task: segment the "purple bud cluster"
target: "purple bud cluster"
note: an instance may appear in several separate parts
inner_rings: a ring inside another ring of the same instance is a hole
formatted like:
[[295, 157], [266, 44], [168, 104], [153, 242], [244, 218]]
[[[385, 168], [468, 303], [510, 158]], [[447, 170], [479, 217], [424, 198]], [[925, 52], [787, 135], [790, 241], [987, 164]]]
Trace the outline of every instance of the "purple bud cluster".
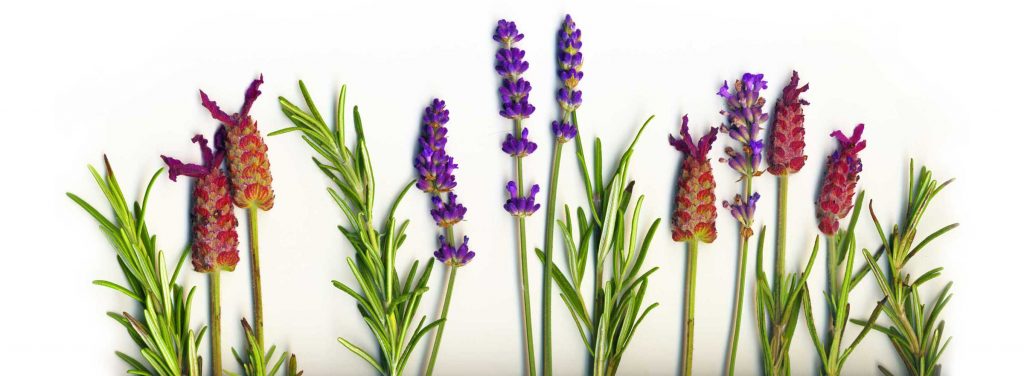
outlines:
[[741, 143], [741, 151], [726, 147], [727, 161], [730, 167], [745, 176], [755, 176], [760, 174], [759, 168], [764, 148], [764, 141], [758, 137], [762, 126], [769, 118], [769, 114], [762, 111], [766, 100], [760, 94], [760, 90], [766, 89], [767, 85], [763, 78], [763, 74], [757, 74], [745, 73], [741, 79], [735, 81], [732, 93], [727, 82], [720, 88], [718, 95], [726, 99], [726, 109], [720, 113], [727, 116], [727, 123], [720, 127], [722, 131]]
[[737, 194], [731, 204], [729, 201], [723, 201], [723, 207], [729, 209], [731, 214], [741, 225], [741, 236], [748, 238], [753, 235], [753, 220], [756, 208], [756, 204], [760, 197], [759, 193], [754, 192], [751, 196], [745, 197]]
[[532, 86], [522, 76], [529, 67], [529, 63], [525, 59], [525, 52], [514, 45], [523, 39], [523, 34], [519, 33], [514, 22], [500, 20], [492, 39], [500, 43], [500, 47], [496, 54], [496, 62], [495, 69], [502, 78], [502, 83], [499, 91], [502, 101], [500, 115], [506, 118], [516, 120], [522, 120], [528, 118], [535, 110], [534, 106], [529, 103], [529, 94]]

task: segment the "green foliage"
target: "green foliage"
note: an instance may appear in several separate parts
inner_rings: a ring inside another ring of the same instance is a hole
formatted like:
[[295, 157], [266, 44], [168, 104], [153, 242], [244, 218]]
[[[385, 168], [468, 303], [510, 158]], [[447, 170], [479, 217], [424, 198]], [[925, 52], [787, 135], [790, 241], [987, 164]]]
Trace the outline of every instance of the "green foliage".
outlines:
[[196, 351], [205, 331], [205, 327], [197, 334], [190, 329], [190, 314], [195, 288], [190, 288], [186, 295], [184, 287], [176, 283], [186, 256], [188, 246], [179, 259], [172, 274], [168, 272], [163, 251], [157, 249], [156, 236], [149, 233], [145, 220], [145, 215], [149, 196], [155, 180], [163, 170], [157, 171], [149, 181], [141, 205], [137, 202], [129, 206], [110, 165], [105, 156], [106, 175], [102, 176], [90, 165], [90, 171], [114, 213], [114, 218], [109, 219], [90, 204], [78, 196], [71, 193], [66, 194], [95, 219], [115, 250], [118, 264], [123, 272], [126, 285], [98, 279], [94, 284], [110, 288], [135, 300], [143, 314], [137, 317], [127, 312], [117, 313], [108, 311], [107, 315], [122, 325], [140, 349], [141, 359], [118, 351], [116, 355], [129, 365], [128, 374], [167, 376], [201, 376], [201, 360]]
[[[301, 376], [303, 371], [298, 370], [297, 360], [294, 354], [289, 357], [287, 351], [281, 354], [273, 365], [269, 364], [273, 358], [277, 347], [272, 345], [266, 352], [259, 343], [253, 329], [244, 318], [241, 322], [249, 349], [248, 355], [244, 358], [236, 351], [232, 348], [232, 352], [236, 360], [242, 367], [244, 371], [243, 375], [250, 376], [255, 376], [276, 375], [284, 363], [285, 359], [289, 359], [288, 366], [284, 368], [286, 376]], [[226, 375], [237, 376], [237, 374], [225, 370]]]
[[[887, 258], [887, 269], [883, 268], [866, 250], [862, 252], [875, 277], [879, 287], [887, 298], [881, 308], [891, 324], [886, 326], [853, 319], [854, 323], [874, 329], [886, 335], [890, 340], [904, 364], [908, 373], [917, 376], [936, 375], [940, 373], [939, 359], [951, 340], [944, 337], [944, 321], [938, 317], [951, 298], [949, 291], [953, 283], [948, 282], [931, 304], [923, 303], [918, 289], [922, 284], [941, 275], [941, 267], [931, 269], [915, 279], [908, 273], [903, 273], [903, 269], [911, 258], [924, 250], [924, 246], [956, 227], [956, 223], [945, 226], [929, 235], [915, 245], [918, 226], [926, 209], [934, 197], [953, 180], [948, 180], [940, 184], [932, 178], [932, 172], [922, 166], [915, 185], [913, 172], [915, 167], [911, 160], [908, 187], [907, 207], [903, 219], [902, 226], [894, 224], [890, 234], [886, 235], [870, 203], [869, 209]], [[885, 374], [892, 373], [880, 367]]]
[[279, 100], [283, 112], [295, 125], [270, 134], [274, 135], [296, 131], [302, 132], [302, 139], [319, 155], [312, 160], [334, 186], [327, 191], [347, 219], [348, 227], [339, 225], [339, 229], [355, 250], [355, 258], [347, 258], [347, 264], [358, 284], [358, 291], [338, 281], [333, 281], [335, 286], [356, 300], [360, 314], [376, 338], [381, 352], [381, 359], [377, 359], [361, 347], [343, 338], [338, 339], [342, 345], [367, 362], [383, 375], [402, 375], [410, 355], [421, 338], [442, 321], [438, 320], [425, 325], [426, 316], [410, 331], [434, 263], [432, 257], [418, 275], [419, 261], [415, 262], [403, 281], [395, 267], [396, 253], [406, 238], [405, 231], [409, 223], [407, 219], [399, 225], [394, 216], [398, 204], [415, 182], [408, 183], [393, 202], [381, 230], [375, 228], [373, 217], [375, 182], [358, 107], [352, 108], [356, 134], [356, 146], [354, 151], [346, 147], [344, 114], [346, 87], [342, 87], [335, 109], [335, 125], [333, 131], [326, 123], [310, 97], [302, 81], [298, 83], [309, 112], [300, 109], [282, 96]]
[[[836, 236], [829, 238], [827, 265], [827, 273], [828, 287], [824, 294], [829, 310], [828, 332], [826, 337], [820, 339], [817, 331], [807, 285], [802, 285], [803, 308], [807, 327], [821, 361], [823, 374], [831, 376], [840, 375], [843, 366], [848, 357], [868, 333], [870, 329], [866, 326], [846, 349], [842, 348], [843, 337], [849, 321], [850, 311], [849, 296], [851, 292], [866, 274], [869, 266], [863, 265], [855, 274], [852, 269], [857, 246], [854, 232], [859, 218], [865, 193], [859, 192], [849, 224], [845, 231], [840, 230]], [[885, 302], [884, 298], [876, 306], [867, 322], [873, 324], [877, 319]], [[871, 259], [877, 260], [882, 253], [876, 253]]]
[[[566, 249], [568, 264], [565, 269], [554, 265], [552, 276], [561, 296], [576, 324], [582, 340], [593, 358], [593, 375], [614, 375], [622, 356], [642, 321], [659, 303], [643, 306], [649, 277], [658, 267], [643, 270], [643, 264], [661, 219], [656, 220], [649, 227], [641, 243], [637, 244], [639, 233], [639, 215], [645, 197], [641, 195], [633, 206], [631, 218], [629, 213], [632, 202], [633, 182], [627, 180], [629, 164], [637, 141], [653, 116], [644, 123], [629, 147], [621, 157], [614, 174], [607, 184], [602, 183], [602, 152], [599, 138], [595, 144], [594, 181], [590, 181], [582, 149], [577, 143], [577, 158], [585, 176], [588, 202], [590, 210], [589, 216], [583, 207], [577, 208], [575, 230], [570, 209], [565, 205], [565, 219], [558, 222]], [[591, 245], [595, 242], [593, 261], [595, 266], [593, 314], [589, 309], [582, 293], [583, 277], [586, 272]], [[542, 251], [537, 250], [538, 256], [543, 259]], [[603, 275], [610, 272], [608, 280]]]

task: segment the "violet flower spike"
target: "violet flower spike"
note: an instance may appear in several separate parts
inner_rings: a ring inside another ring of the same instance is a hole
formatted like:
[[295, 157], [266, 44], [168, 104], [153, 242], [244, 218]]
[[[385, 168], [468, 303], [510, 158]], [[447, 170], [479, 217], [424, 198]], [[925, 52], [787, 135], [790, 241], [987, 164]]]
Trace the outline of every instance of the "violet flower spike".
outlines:
[[531, 215], [540, 208], [540, 204], [535, 202], [536, 196], [541, 188], [535, 183], [531, 188], [529, 195], [521, 196], [515, 181], [508, 181], [506, 188], [509, 194], [509, 198], [504, 205], [505, 210], [514, 216], [519, 217], [526, 217]]
[[727, 123], [722, 125], [721, 130], [735, 140], [741, 142], [741, 149], [726, 148], [726, 153], [729, 158], [720, 159], [738, 172], [746, 176], [756, 176], [762, 174], [759, 170], [764, 147], [763, 140], [758, 138], [763, 125], [769, 118], [769, 114], [763, 112], [765, 100], [760, 94], [760, 90], [766, 89], [767, 85], [762, 74], [745, 73], [741, 79], [735, 81], [733, 91], [731, 93], [727, 82], [720, 88], [718, 95], [726, 99], [726, 110], [720, 112], [727, 117]]
[[499, 90], [501, 97], [501, 106], [499, 114], [507, 119], [522, 120], [527, 118], [535, 111], [535, 107], [529, 103], [529, 93], [531, 89], [530, 83], [521, 77], [529, 68], [529, 64], [525, 59], [525, 51], [515, 47], [515, 43], [522, 40], [524, 36], [518, 31], [514, 22], [500, 20], [492, 38], [502, 44], [495, 56], [496, 61], [495, 70], [502, 78], [502, 84]]
[[447, 142], [447, 130], [445, 126], [449, 119], [449, 113], [445, 106], [445, 101], [438, 99], [434, 99], [431, 104], [424, 111], [421, 137], [419, 141], [420, 151], [413, 163], [418, 175], [416, 187], [426, 193], [437, 194], [451, 191], [457, 185], [453, 171], [458, 168], [453, 158], [447, 155], [445, 147]]

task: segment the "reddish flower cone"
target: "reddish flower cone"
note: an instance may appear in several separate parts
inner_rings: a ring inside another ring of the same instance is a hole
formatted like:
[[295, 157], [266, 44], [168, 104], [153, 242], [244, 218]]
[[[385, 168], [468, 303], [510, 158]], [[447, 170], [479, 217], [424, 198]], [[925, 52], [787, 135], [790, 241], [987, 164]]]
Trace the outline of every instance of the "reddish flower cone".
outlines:
[[804, 118], [802, 105], [810, 104], [798, 96], [809, 89], [809, 85], [798, 87], [798, 73], [794, 70], [789, 84], [784, 87], [782, 96], [777, 101], [775, 108], [775, 117], [770, 137], [772, 143], [768, 171], [775, 176], [797, 173], [804, 165], [807, 157], [804, 153], [805, 144], [804, 140], [805, 130], [803, 125]]
[[696, 240], [707, 243], [713, 242], [717, 236], [715, 221], [717, 216], [714, 190], [716, 186], [713, 176], [708, 153], [717, 136], [718, 129], [712, 128], [695, 145], [688, 131], [688, 116], [683, 116], [679, 139], [669, 135], [669, 143], [682, 153], [684, 158], [678, 182], [676, 204], [672, 220], [672, 238], [676, 241]]
[[271, 209], [274, 203], [274, 193], [271, 186], [272, 180], [266, 145], [258, 130], [256, 121], [249, 116], [249, 111], [256, 98], [261, 94], [259, 87], [263, 82], [262, 74], [259, 79], [253, 81], [245, 93], [245, 98], [240, 112], [230, 115], [222, 111], [215, 102], [211, 101], [205, 93], [200, 91], [203, 106], [208, 109], [213, 117], [223, 123], [227, 128], [227, 156], [231, 182], [232, 195], [235, 205], [241, 208], [257, 207], [265, 211]]
[[221, 168], [224, 157], [224, 146], [225, 129], [221, 126], [215, 137], [216, 153], [210, 149], [205, 138], [198, 134], [191, 141], [199, 144], [202, 154], [202, 165], [184, 163], [171, 157], [161, 156], [169, 168], [169, 177], [174, 182], [180, 174], [197, 178], [193, 193], [194, 198], [193, 215], [193, 242], [191, 252], [192, 263], [195, 270], [202, 273], [218, 271], [233, 271], [239, 261], [237, 229], [238, 222], [235, 216], [229, 194], [228, 180]]
[[845, 217], [853, 207], [853, 200], [855, 189], [862, 167], [861, 160], [857, 154], [866, 147], [866, 141], [861, 140], [864, 124], [859, 124], [855, 128], [851, 137], [847, 137], [840, 131], [833, 132], [831, 136], [836, 138], [839, 143], [839, 147], [828, 159], [825, 177], [818, 201], [817, 210], [818, 226], [823, 233], [829, 236], [835, 235], [839, 228], [839, 220]]

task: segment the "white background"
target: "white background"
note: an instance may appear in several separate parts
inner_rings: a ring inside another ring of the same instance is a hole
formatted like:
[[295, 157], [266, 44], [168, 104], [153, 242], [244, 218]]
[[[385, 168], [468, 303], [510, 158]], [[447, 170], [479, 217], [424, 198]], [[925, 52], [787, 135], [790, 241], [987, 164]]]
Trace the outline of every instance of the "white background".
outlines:
[[[1020, 102], [1020, 11], [971, 1], [970, 6], [871, 4], [848, 5], [740, 3], [491, 4], [469, 1], [456, 4], [355, 5], [336, 1], [319, 4], [201, 4], [159, 7], [130, 2], [5, 5], [0, 15], [3, 189], [3, 257], [0, 262], [0, 354], [5, 374], [119, 374], [125, 368], [112, 351], [136, 351], [129, 338], [104, 312], [131, 308], [130, 300], [89, 282], [97, 278], [121, 280], [112, 251], [90, 218], [63, 195], [68, 190], [102, 206], [102, 198], [85, 169], [108, 153], [128, 196], [135, 196], [166, 154], [193, 161], [199, 156], [189, 139], [195, 133], [211, 134], [216, 124], [199, 104], [198, 89], [204, 89], [227, 110], [238, 108], [246, 85], [261, 72], [267, 82], [252, 112], [264, 133], [287, 126], [275, 97], [298, 98], [297, 80], [304, 79], [323, 108], [329, 108], [341, 83], [349, 84], [349, 104], [360, 104], [377, 173], [379, 211], [414, 173], [411, 166], [420, 113], [433, 96], [445, 98], [451, 110], [449, 151], [460, 163], [458, 194], [470, 211], [458, 230], [470, 236], [478, 258], [460, 272], [437, 370], [441, 374], [516, 374], [522, 370], [517, 274], [512, 221], [501, 209], [511, 165], [498, 146], [510, 124], [498, 116], [491, 33], [498, 18], [510, 18], [524, 31], [536, 112], [529, 123], [541, 147], [527, 162], [528, 179], [546, 186], [551, 143], [546, 126], [555, 117], [554, 35], [565, 12], [571, 12], [583, 31], [586, 61], [580, 122], [587, 145], [599, 134], [611, 161], [648, 115], [657, 114], [634, 159], [633, 177], [647, 200], [641, 223], [669, 216], [679, 155], [664, 142], [685, 112], [698, 132], [721, 122], [718, 87], [748, 70], [766, 74], [769, 108], [794, 68], [811, 84], [806, 112], [808, 166], [790, 184], [790, 270], [807, 258], [814, 235], [813, 202], [824, 158], [836, 144], [827, 134], [864, 122], [868, 141], [861, 183], [886, 226], [897, 220], [910, 157], [933, 168], [937, 177], [959, 179], [933, 203], [921, 227], [927, 231], [955, 221], [963, 225], [910, 263], [913, 274], [941, 265], [946, 272], [926, 290], [930, 297], [945, 281], [954, 280], [954, 297], [944, 317], [953, 342], [943, 361], [945, 373], [956, 375], [1003, 373], [1015, 368], [1021, 347], [1018, 265], [1024, 258], [1010, 231], [1019, 231], [1019, 152]], [[342, 260], [352, 253], [335, 228], [343, 219], [324, 191], [327, 182], [309, 160], [311, 151], [293, 134], [268, 139], [277, 204], [260, 218], [267, 340], [295, 352], [308, 375], [371, 374], [370, 368], [334, 341], [340, 335], [367, 347], [373, 342], [352, 301], [330, 285], [332, 279], [352, 282]], [[671, 374], [679, 371], [684, 253], [663, 223], [647, 262], [662, 267], [652, 278], [648, 300], [662, 303], [641, 327], [621, 366], [621, 374]], [[718, 241], [701, 249], [699, 269], [695, 362], [697, 374], [717, 374], [723, 369], [737, 257], [735, 221], [720, 211]], [[190, 184], [158, 180], [148, 219], [162, 249], [177, 255], [187, 239]], [[424, 194], [412, 191], [398, 215], [413, 220], [401, 262], [431, 257], [435, 233]], [[236, 319], [249, 314], [248, 259], [244, 255], [237, 271], [224, 277], [225, 344], [242, 345]], [[554, 312], [557, 374], [580, 374], [585, 352], [566, 310], [556, 301]], [[887, 339], [875, 332], [863, 342], [846, 366], [847, 374], [876, 374], [876, 365], [902, 370]], [[759, 372], [752, 299], [748, 292], [738, 374]], [[792, 349], [794, 374], [813, 374], [817, 359], [802, 322]], [[559, 203], [581, 204], [582, 188], [571, 152], [565, 154]], [[762, 196], [757, 223], [774, 223], [776, 182], [767, 175], [754, 181]], [[854, 294], [854, 317], [865, 317], [879, 293], [870, 277]], [[715, 163], [719, 200], [736, 193], [735, 172]], [[441, 290], [442, 273], [435, 273], [421, 313], [434, 317]], [[540, 263], [530, 266], [539, 340]], [[858, 234], [863, 245], [879, 244], [865, 212]], [[529, 243], [542, 243], [543, 215], [530, 218]], [[184, 279], [206, 297], [206, 278], [190, 271]], [[821, 258], [811, 277], [812, 290], [821, 289], [824, 268]], [[206, 322], [206, 299], [196, 299], [194, 321]], [[410, 364], [410, 373], [419, 373], [426, 341]], [[713, 158], [734, 142], [720, 136]], [[815, 297], [820, 321], [824, 300]]]

